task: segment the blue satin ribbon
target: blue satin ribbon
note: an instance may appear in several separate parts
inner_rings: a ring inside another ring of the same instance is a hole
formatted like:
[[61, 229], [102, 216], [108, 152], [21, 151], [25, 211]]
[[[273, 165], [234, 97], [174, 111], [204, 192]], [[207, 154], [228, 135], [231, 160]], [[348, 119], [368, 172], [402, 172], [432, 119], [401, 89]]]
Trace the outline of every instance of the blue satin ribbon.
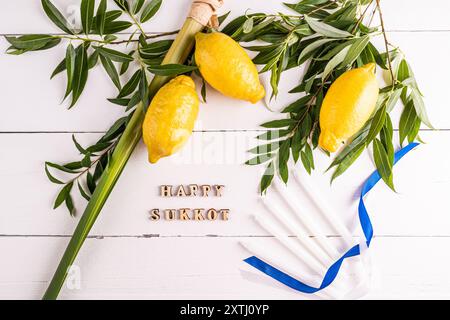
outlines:
[[[345, 259], [359, 255], [361, 251], [360, 248], [360, 244], [354, 246], [350, 249], [328, 269], [321, 284], [318, 288], [310, 286], [294, 278], [274, 267], [268, 264], [255, 256], [249, 257], [243, 261], [247, 263], [274, 279], [295, 290], [305, 293], [315, 293], [329, 286], [335, 279], [339, 272], [341, 265]], [[363, 199], [366, 194], [382, 179], [378, 171], [376, 171], [371, 174], [362, 187], [358, 209], [359, 218], [362, 230], [365, 236], [367, 247], [369, 247], [373, 236], [373, 228], [366, 208]], [[405, 155], [417, 146], [419, 143], [411, 143], [395, 153], [394, 160], [394, 165]]]

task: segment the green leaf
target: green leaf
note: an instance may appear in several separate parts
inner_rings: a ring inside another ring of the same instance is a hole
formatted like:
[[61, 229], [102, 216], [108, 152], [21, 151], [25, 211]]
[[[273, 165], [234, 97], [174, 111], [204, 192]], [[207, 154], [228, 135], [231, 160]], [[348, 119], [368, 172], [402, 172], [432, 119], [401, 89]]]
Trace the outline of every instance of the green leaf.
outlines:
[[389, 113], [393, 110], [397, 103], [400, 97], [402, 90], [400, 89], [399, 89], [392, 91], [386, 103], [386, 112]]
[[[57, 38], [53, 36], [44, 34], [34, 34], [30, 35], [26, 35], [18, 37], [13, 37], [5, 36], [5, 38], [14, 48], [19, 49], [25, 49], [28, 51], [37, 50], [43, 47], [52, 40]], [[61, 39], [56, 39], [59, 40]]]
[[171, 46], [173, 42], [173, 40], [161, 40], [159, 41], [158, 41], [147, 44], [140, 49], [140, 54], [143, 58], [147, 59], [156, 57], [161, 55], [167, 52]]
[[418, 116], [421, 120], [428, 128], [433, 129], [435, 129], [434, 128], [429, 119], [427, 113], [422, 97], [420, 93], [417, 88], [412, 88], [411, 92], [411, 96], [414, 106], [415, 109]]
[[292, 138], [291, 145], [291, 149], [294, 162], [297, 163], [298, 160], [300, 156], [300, 152], [301, 150], [304, 146], [305, 145], [304, 140], [302, 137], [300, 130], [296, 130]]
[[380, 136], [380, 140], [387, 152], [390, 163], [394, 163], [394, 159], [395, 153], [394, 155], [393, 136], [393, 129], [392, 122], [390, 118], [389, 114], [386, 115], [385, 123], [381, 131]]
[[96, 184], [91, 173], [90, 174], [89, 170], [86, 176], [86, 180], [89, 192], [92, 194], [93, 194], [96, 188]]
[[407, 102], [401, 115], [399, 123], [399, 131], [400, 145], [403, 145], [403, 142], [413, 130], [417, 119], [418, 119], [417, 114], [413, 105], [413, 101], [411, 99], [407, 101]]
[[338, 65], [342, 63], [349, 52], [350, 46], [348, 46], [343, 49], [330, 60], [325, 67], [324, 71], [322, 75], [322, 80], [324, 81], [328, 76]]
[[386, 115], [386, 101], [377, 111], [372, 119], [371, 124], [368, 135], [366, 141], [366, 145], [367, 145], [378, 135], [385, 123]]
[[94, 153], [98, 152], [103, 151], [109, 147], [111, 146], [111, 142], [99, 142], [94, 145], [93, 145], [86, 149], [88, 153]]
[[73, 84], [72, 93], [72, 100], [71, 104], [69, 108], [73, 107], [75, 105], [82, 93], [86, 84], [88, 76], [88, 69], [89, 71], [88, 65], [87, 50], [84, 45], [80, 45], [77, 49], [77, 53], [75, 59], [75, 64]]
[[287, 127], [292, 124], [295, 124], [296, 122], [295, 120], [291, 119], [277, 119], [279, 120], [274, 120], [261, 124], [262, 127], [267, 128], [282, 128]]
[[309, 174], [311, 174], [312, 169], [314, 169], [314, 161], [311, 147], [307, 144], [305, 145], [305, 149], [302, 153], [301, 151], [301, 159], [304, 167], [308, 173]]
[[145, 0], [135, 0], [132, 8], [132, 12], [133, 14], [137, 14], [142, 8], [143, 4], [144, 6]]
[[48, 178], [52, 183], [59, 184], [63, 184], [65, 183], [61, 181], [54, 177], [50, 172], [48, 168], [48, 163], [45, 163], [45, 171]]
[[142, 13], [141, 15], [140, 22], [143, 23], [144, 23], [152, 18], [157, 12], [161, 6], [162, 2], [162, 0], [151, 0], [144, 8]]
[[76, 211], [73, 204], [73, 200], [70, 194], [66, 196], [65, 203], [70, 215], [73, 217], [75, 216], [76, 212]]
[[86, 154], [87, 152], [78, 142], [75, 137], [75, 135], [72, 135], [72, 140], [74, 144], [78, 151], [82, 154]]
[[388, 69], [385, 61], [381, 56], [379, 52], [374, 45], [370, 42], [369, 43], [367, 47], [369, 49], [373, 56], [377, 64], [382, 68], [386, 70]]
[[350, 33], [346, 31], [338, 29], [328, 24], [321, 22], [306, 15], [305, 14], [305, 19], [308, 24], [313, 30], [322, 35], [331, 38], [345, 38], [352, 37], [354, 36]]
[[285, 113], [298, 113], [305, 108], [307, 104], [311, 101], [312, 97], [311, 95], [306, 95], [295, 101], [289, 105], [280, 112]]
[[265, 193], [267, 189], [270, 185], [272, 182], [274, 175], [274, 165], [272, 161], [267, 167], [262, 177], [260, 184], [260, 190], [261, 194]]
[[108, 130], [102, 138], [101, 141], [109, 141], [112, 139], [116, 138], [121, 131], [123, 131], [124, 128], [126, 124], [127, 118], [128, 117], [121, 117], [123, 118], [119, 118]]
[[96, 19], [95, 17], [96, 26], [97, 30], [100, 35], [103, 35], [105, 27], [106, 21], [106, 14], [107, 4], [107, 0], [101, 0], [96, 13]]
[[69, 25], [67, 21], [58, 9], [48, 0], [41, 0], [42, 5], [45, 12], [52, 22], [57, 26], [63, 31], [68, 34], [74, 34], [72, 30], [70, 30]]
[[122, 98], [127, 96], [131, 94], [135, 90], [138, 85], [140, 81], [141, 74], [141, 70], [137, 70], [126, 84], [124, 85], [117, 98]]
[[78, 183], [78, 188], [80, 193], [83, 197], [85, 199], [88, 201], [90, 201], [90, 197], [87, 193], [83, 188], [79, 182]]
[[357, 145], [348, 152], [347, 152], [345, 157], [341, 160], [337, 166], [336, 170], [334, 171], [332, 176], [331, 181], [332, 182], [338, 177], [344, 173], [358, 158], [361, 154], [362, 152], [365, 148], [365, 144], [363, 143]]
[[401, 82], [410, 77], [409, 68], [407, 63], [406, 60], [402, 59], [398, 67], [397, 74], [397, 80]]
[[104, 34], [113, 34], [121, 32], [129, 28], [133, 25], [131, 22], [127, 21], [115, 21], [109, 22], [107, 20], [104, 29]]
[[280, 176], [284, 183], [287, 183], [289, 175], [288, 170], [287, 163], [289, 159], [290, 155], [290, 139], [284, 140], [281, 144], [278, 154], [278, 171], [280, 175]]
[[128, 111], [130, 110], [138, 104], [141, 100], [141, 95], [139, 91], [139, 90], [132, 95], [130, 100], [127, 106], [126, 111]]
[[191, 72], [198, 69], [196, 66], [188, 66], [180, 64], [166, 64], [164, 65], [157, 65], [148, 67], [148, 70], [152, 73], [159, 76], [175, 76], [186, 73]]
[[254, 21], [253, 17], [249, 17], [245, 22], [243, 25], [243, 32], [246, 34], [250, 33], [252, 30], [254, 25]]
[[95, 67], [98, 61], [99, 55], [97, 51], [98, 50], [94, 50], [92, 54], [89, 56], [88, 61], [88, 68], [91, 69]]
[[207, 103], [206, 98], [207, 94], [206, 89], [206, 83], [204, 79], [202, 77], [202, 82], [201, 93], [202, 99], [204, 103]]
[[55, 201], [53, 209], [55, 209], [59, 207], [66, 199], [68, 197], [73, 186], [73, 182], [70, 183], [64, 186], [58, 195]]
[[133, 57], [119, 51], [103, 47], [95, 47], [95, 48], [99, 53], [101, 55], [107, 57], [112, 60], [118, 62], [130, 62], [134, 60]]
[[388, 155], [385, 149], [380, 140], [375, 139], [373, 145], [373, 150], [374, 160], [378, 171], [384, 182], [395, 192], [395, 189], [393, 183], [393, 177], [392, 168], [393, 164], [389, 159]]
[[352, 64], [366, 47], [370, 41], [370, 37], [367, 35], [360, 38], [353, 42], [353, 43], [350, 47], [345, 58], [341, 64], [342, 67]]
[[114, 0], [114, 1], [119, 8], [125, 11], [129, 11], [129, 5], [127, 0]]
[[47, 167], [51, 167], [61, 171], [64, 172], [72, 174], [80, 173], [78, 171], [71, 169], [68, 168], [64, 166], [59, 165], [54, 163], [48, 162], [45, 163]]
[[228, 11], [227, 13], [218, 17], [219, 25], [223, 25], [222, 24], [227, 18], [231, 12], [232, 11]]
[[64, 97], [64, 99], [69, 95], [72, 90], [72, 82], [73, 82], [75, 66], [76, 52], [72, 44], [69, 44], [66, 51], [66, 55], [65, 62], [67, 73], [67, 82], [66, 91]]
[[82, 27], [85, 34], [89, 34], [91, 30], [93, 23], [95, 4], [95, 0], [82, 0], [80, 8], [81, 16]]
[[112, 81], [119, 91], [121, 90], [121, 85], [119, 76], [115, 66], [114, 65], [110, 58], [106, 57], [107, 56], [100, 55], [100, 59], [105, 70], [109, 76]]
[[107, 100], [112, 103], [118, 105], [123, 106], [127, 106], [129, 103], [130, 99], [126, 98], [108, 98]]
[[325, 44], [336, 40], [334, 39], [320, 39], [318, 40], [313, 42], [307, 46], [302, 50], [300, 55], [298, 59], [300, 65], [304, 58], [306, 57], [311, 53]]

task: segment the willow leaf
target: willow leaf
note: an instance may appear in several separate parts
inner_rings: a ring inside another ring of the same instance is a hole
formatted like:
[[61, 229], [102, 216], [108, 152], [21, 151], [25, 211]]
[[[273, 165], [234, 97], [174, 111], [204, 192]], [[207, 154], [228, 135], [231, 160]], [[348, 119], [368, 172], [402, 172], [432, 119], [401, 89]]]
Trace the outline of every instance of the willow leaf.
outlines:
[[390, 160], [388, 155], [385, 149], [380, 140], [375, 139], [373, 145], [373, 150], [374, 160], [379, 173], [384, 182], [395, 192], [393, 181], [393, 175], [392, 170], [393, 164]]
[[95, 20], [97, 30], [100, 35], [103, 35], [106, 22], [106, 14], [107, 4], [107, 0], [101, 0], [101, 1], [98, 7]]
[[434, 128], [429, 119], [426, 110], [422, 97], [420, 93], [417, 88], [412, 88], [411, 93], [411, 97], [413, 101], [414, 107], [418, 116], [425, 125], [431, 129], [435, 129]]
[[119, 90], [121, 90], [121, 85], [119, 75], [114, 64], [111, 59], [101, 54], [100, 59], [105, 70], [114, 84], [117, 88]]
[[81, 3], [80, 9], [81, 15], [81, 19], [83, 30], [85, 34], [89, 34], [91, 30], [93, 24], [95, 0], [82, 0]]
[[338, 65], [342, 63], [342, 62], [345, 58], [350, 48], [350, 46], [348, 46], [343, 49], [330, 60], [325, 67], [324, 71], [322, 75], [322, 80], [324, 81], [328, 76]]
[[366, 47], [370, 40], [370, 37], [367, 35], [360, 38], [353, 42], [353, 43], [350, 47], [345, 58], [341, 64], [342, 67], [352, 64]]
[[141, 15], [140, 22], [143, 23], [151, 19], [156, 13], [159, 9], [162, 3], [162, 0], [152, 0], [144, 7], [143, 11]]
[[347, 38], [352, 37], [354, 36], [350, 33], [346, 31], [338, 29], [330, 25], [317, 20], [310, 17], [306, 15], [305, 19], [308, 24], [313, 30], [322, 35], [331, 38]]
[[69, 24], [65, 18], [57, 8], [52, 4], [50, 0], [41, 0], [42, 5], [45, 12], [52, 22], [57, 26], [63, 31], [68, 34], [74, 34], [74, 32], [69, 28]]
[[71, 104], [69, 108], [73, 107], [75, 105], [84, 89], [87, 81], [88, 75], [88, 64], [87, 51], [85, 45], [80, 45], [78, 48], [75, 60], [74, 77], [73, 81], [72, 96], [72, 100]]
[[76, 52], [72, 44], [69, 44], [66, 51], [65, 64], [67, 72], [67, 82], [66, 91], [64, 97], [64, 99], [69, 95], [72, 90], [72, 82], [73, 82], [75, 66]]
[[298, 58], [299, 64], [303, 61], [303, 59], [309, 55], [311, 53], [325, 44], [336, 40], [334, 39], [320, 39], [318, 40], [313, 42], [304, 48]]

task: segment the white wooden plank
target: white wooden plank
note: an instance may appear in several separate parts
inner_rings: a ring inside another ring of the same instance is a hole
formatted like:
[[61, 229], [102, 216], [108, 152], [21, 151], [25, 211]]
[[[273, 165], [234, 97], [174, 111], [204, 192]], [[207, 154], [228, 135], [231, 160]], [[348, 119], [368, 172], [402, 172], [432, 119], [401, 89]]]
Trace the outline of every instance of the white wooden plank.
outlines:
[[[277, 283], [241, 261], [250, 255], [238, 244], [239, 238], [160, 238], [144, 239], [122, 238], [109, 239], [91, 239], [87, 240], [76, 262], [77, 270], [76, 274], [80, 276], [80, 289], [76, 287], [78, 278], [72, 275], [61, 293], [60, 298], [65, 299], [312, 299], [316, 297], [298, 293]], [[378, 299], [448, 299], [450, 280], [448, 273], [450, 258], [448, 249], [450, 238], [382, 238], [374, 239], [370, 252], [374, 261], [372, 289], [365, 298]], [[55, 238], [37, 238], [33, 237], [21, 238], [1, 237], [0, 242], [0, 249], [3, 254], [0, 277], [0, 299], [40, 299], [64, 249], [67, 239]], [[352, 278], [345, 280], [341, 274], [337, 281], [350, 287]], [[301, 277], [307, 275], [307, 270], [297, 265]], [[274, 239], [264, 239], [267, 244], [273, 243]], [[344, 263], [351, 267], [354, 261]]]
[[[418, 0], [398, 0], [394, 1], [383, 1], [382, 4], [386, 25], [389, 30], [450, 30], [450, 24], [446, 14], [450, 8], [448, 1], [442, 0], [434, 0], [425, 2]], [[37, 33], [44, 33], [61, 32], [46, 17], [41, 7], [40, 1], [30, 0], [15, 0], [17, 1], [4, 3], [0, 16], [0, 34]], [[155, 17], [144, 25], [145, 31], [165, 31], [178, 29], [186, 14], [192, 0], [165, 0], [165, 2]], [[243, 14], [248, 9], [254, 12], [291, 12], [282, 5], [282, 1], [274, 0], [267, 1], [249, 0], [245, 1], [227, 0], [221, 12], [232, 12], [230, 18]], [[79, 0], [53, 0], [54, 4], [68, 17], [72, 17], [79, 9]], [[109, 4], [110, 9], [115, 5]]]
[[[77, 106], [67, 112], [67, 104], [60, 105], [61, 97], [65, 89], [65, 75], [60, 75], [50, 82], [49, 76], [56, 65], [63, 58], [65, 49], [61, 46], [46, 52], [36, 52], [19, 56], [3, 55], [0, 61], [0, 69], [3, 73], [2, 80], [2, 105], [6, 106], [4, 113], [0, 120], [0, 131], [102, 131], [107, 129], [123, 112], [121, 107], [109, 103], [106, 98], [116, 96], [116, 90], [100, 66], [96, 67], [90, 74], [87, 87]], [[450, 67], [446, 60], [450, 53], [450, 33], [389, 33], [391, 41], [402, 48], [411, 64], [419, 84], [424, 95], [430, 118], [435, 127], [441, 129], [450, 128], [449, 103], [447, 92], [445, 75], [450, 73]], [[201, 105], [197, 126], [197, 130], [225, 130], [258, 129], [261, 123], [279, 117], [276, 113], [268, 111], [262, 103], [254, 105], [224, 97], [208, 87], [207, 104]], [[270, 105], [274, 110], [278, 110], [295, 100], [298, 96], [286, 93], [298, 83], [299, 69], [294, 69], [285, 73], [282, 78], [279, 98]], [[400, 106], [393, 113], [394, 125], [398, 128], [398, 121], [401, 110]], [[439, 65], [439, 72], [424, 61], [428, 61], [431, 51], [435, 65]], [[5, 39], [0, 39], [0, 52], [7, 48]], [[268, 74], [263, 74], [262, 79], [268, 89]], [[379, 37], [375, 42], [382, 48], [383, 44]], [[32, 96], [32, 102], [27, 98]], [[23, 95], [25, 89], [27, 94]]]
[[[249, 167], [242, 164], [248, 156], [245, 151], [255, 144], [253, 132], [219, 133], [195, 133], [181, 155], [162, 160], [157, 165], [149, 166], [144, 146], [140, 144], [110, 198], [91, 234], [98, 235], [141, 235], [145, 234], [184, 235], [204, 235], [208, 234], [233, 235], [265, 234], [252, 219], [252, 215], [263, 210], [257, 190], [263, 167]], [[0, 138], [0, 188], [2, 195], [0, 206], [0, 234], [40, 234], [71, 234], [78, 219], [69, 218], [64, 208], [51, 211], [52, 202], [58, 191], [56, 186], [47, 181], [43, 168], [44, 161], [63, 162], [78, 159], [69, 134], [2, 134]], [[446, 193], [450, 185], [449, 151], [443, 147], [450, 143], [450, 131], [440, 132], [422, 132], [423, 139], [427, 142], [409, 155], [395, 168], [397, 195], [381, 184], [376, 187], [366, 201], [373, 219], [376, 235], [449, 235], [450, 218], [446, 210]], [[316, 160], [317, 170], [312, 177], [324, 194], [324, 201], [330, 201], [349, 226], [357, 227], [356, 210], [359, 186], [374, 168], [367, 153], [348, 172], [329, 187], [329, 174], [321, 174], [331, 161], [318, 151]], [[230, 221], [204, 222], [151, 222], [148, 218], [148, 210], [155, 208], [227, 208], [231, 210]], [[161, 198], [158, 194], [158, 186], [164, 184], [191, 184], [226, 184], [225, 195], [221, 198]], [[76, 135], [82, 143], [94, 142], [97, 135]], [[76, 205], [83, 209], [84, 201], [76, 197]], [[305, 212], [316, 212], [306, 201]], [[293, 192], [303, 199], [304, 195], [294, 187]]]

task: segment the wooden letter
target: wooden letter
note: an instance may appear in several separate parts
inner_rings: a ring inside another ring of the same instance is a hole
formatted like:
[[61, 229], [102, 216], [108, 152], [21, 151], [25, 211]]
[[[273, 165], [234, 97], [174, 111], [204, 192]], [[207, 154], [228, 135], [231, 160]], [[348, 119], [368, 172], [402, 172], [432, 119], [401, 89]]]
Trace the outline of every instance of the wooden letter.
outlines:
[[166, 209], [165, 212], [165, 219], [168, 220], [174, 220], [176, 215], [176, 211], [173, 209]]
[[207, 214], [208, 220], [216, 220], [217, 218], [217, 212], [216, 210], [211, 208], [211, 209], [208, 210]]
[[208, 194], [211, 190], [211, 186], [209, 185], [202, 185], [202, 196], [204, 197], [208, 197]]
[[186, 195], [185, 189], [184, 189], [183, 185], [180, 185], [178, 188], [177, 192], [177, 196], [180, 197], [185, 197]]
[[163, 185], [161, 186], [160, 187], [160, 193], [162, 197], [171, 197], [172, 187], [171, 185]]
[[194, 214], [194, 220], [197, 221], [201, 221], [205, 220], [204, 216], [203, 215], [204, 209], [195, 209], [193, 210]]
[[195, 184], [191, 184], [190, 186], [189, 184], [190, 194], [188, 195], [193, 196], [197, 196], [198, 187], [199, 186]]
[[215, 186], [216, 195], [217, 197], [221, 197], [222, 196], [222, 192], [225, 187], [224, 185], [215, 185], [214, 188]]
[[188, 213], [189, 213], [190, 209], [188, 208], [181, 208], [183, 209], [179, 209], [180, 215], [180, 220], [185, 220], [183, 221], [190, 220]]
[[226, 221], [229, 220], [229, 214], [230, 210], [228, 209], [221, 209], [220, 212], [222, 215], [222, 220]]
[[152, 209], [150, 212], [150, 219], [153, 221], [161, 220], [160, 219], [159, 209]]

